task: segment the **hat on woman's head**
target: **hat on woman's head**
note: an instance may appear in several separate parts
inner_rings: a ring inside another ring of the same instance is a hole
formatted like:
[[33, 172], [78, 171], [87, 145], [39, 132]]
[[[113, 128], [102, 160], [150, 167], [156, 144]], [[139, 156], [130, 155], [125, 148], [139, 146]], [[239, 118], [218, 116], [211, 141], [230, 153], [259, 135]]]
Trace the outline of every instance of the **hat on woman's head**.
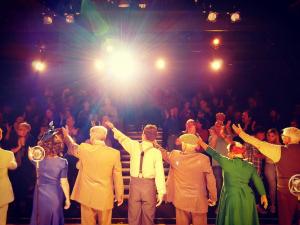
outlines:
[[51, 138], [57, 133], [58, 133], [58, 130], [55, 130], [54, 123], [52, 120], [49, 124], [49, 128], [48, 129], [41, 137], [39, 141], [43, 142], [47, 141]]
[[235, 154], [244, 154], [246, 150], [245, 148], [241, 143], [237, 142], [234, 142], [232, 143], [227, 146], [228, 151], [231, 152]]
[[46, 156], [49, 155], [61, 155], [63, 151], [64, 147], [62, 128], [54, 129], [53, 121], [49, 123], [49, 129], [43, 134], [41, 138], [38, 142], [38, 145], [44, 148], [45, 152], [46, 152]]

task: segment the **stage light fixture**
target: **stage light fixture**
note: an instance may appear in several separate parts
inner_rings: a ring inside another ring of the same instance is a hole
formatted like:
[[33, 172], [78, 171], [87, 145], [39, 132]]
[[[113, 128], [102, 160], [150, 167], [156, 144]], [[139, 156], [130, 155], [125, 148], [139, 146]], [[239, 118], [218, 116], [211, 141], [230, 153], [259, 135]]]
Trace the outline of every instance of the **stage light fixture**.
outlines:
[[214, 59], [210, 64], [211, 69], [214, 71], [218, 71], [222, 68], [223, 64], [223, 60], [221, 59]]
[[139, 6], [138, 4], [139, 8], [144, 9], [145, 9], [147, 5], [146, 0], [140, 0], [139, 2]]
[[207, 20], [210, 22], [216, 22], [217, 18], [217, 13], [213, 11], [210, 11], [208, 15]]
[[240, 13], [239, 12], [235, 12], [230, 15], [231, 22], [235, 23], [236, 22], [240, 21], [241, 20]]
[[158, 58], [155, 63], [156, 68], [159, 70], [164, 70], [166, 67], [166, 61], [162, 58]]
[[65, 14], [66, 19], [66, 23], [70, 24], [73, 23], [74, 23], [74, 15], [72, 14]]
[[40, 60], [35, 60], [32, 62], [32, 66], [34, 70], [35, 71], [41, 73], [45, 71], [46, 67], [46, 63]]
[[94, 62], [94, 65], [97, 70], [100, 71], [104, 69], [104, 62], [102, 60], [98, 59], [97, 58]]
[[145, 9], [147, 5], [145, 4], [139, 3], [139, 8], [144, 9]]
[[128, 8], [130, 5], [128, 1], [126, 0], [120, 0], [118, 4], [118, 7], [121, 8]]
[[48, 25], [49, 25], [53, 23], [53, 18], [49, 15], [44, 15], [43, 20], [43, 24]]
[[108, 61], [108, 65], [110, 74], [116, 79], [120, 80], [118, 81], [124, 80], [128, 81], [132, 79], [137, 73], [139, 70], [139, 66], [136, 59], [132, 53], [125, 49], [121, 50], [117, 51], [119, 52], [114, 52], [109, 56]]
[[221, 43], [221, 42], [220, 38], [216, 38], [218, 37], [214, 38], [211, 42], [212, 47], [216, 49], [219, 48], [219, 47]]

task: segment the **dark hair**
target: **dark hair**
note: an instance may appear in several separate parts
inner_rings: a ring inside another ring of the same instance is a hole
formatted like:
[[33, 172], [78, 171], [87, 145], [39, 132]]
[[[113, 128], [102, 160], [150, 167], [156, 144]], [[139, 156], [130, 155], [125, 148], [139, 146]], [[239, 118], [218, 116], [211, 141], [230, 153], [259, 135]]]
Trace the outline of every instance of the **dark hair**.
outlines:
[[41, 139], [38, 143], [38, 145], [44, 148], [46, 157], [47, 156], [50, 156], [61, 155], [64, 149], [63, 135], [61, 129], [56, 129], [52, 136], [49, 138], [42, 140]]
[[157, 135], [157, 127], [156, 125], [148, 124], [147, 124], [143, 130], [143, 132], [147, 140], [152, 141], [154, 141], [156, 139]]

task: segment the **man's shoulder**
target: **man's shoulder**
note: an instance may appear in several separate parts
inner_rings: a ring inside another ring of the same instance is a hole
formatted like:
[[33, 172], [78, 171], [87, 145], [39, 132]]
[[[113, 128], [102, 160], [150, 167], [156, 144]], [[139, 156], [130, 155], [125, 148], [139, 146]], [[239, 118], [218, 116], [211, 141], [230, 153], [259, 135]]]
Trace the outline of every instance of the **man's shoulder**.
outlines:
[[181, 154], [183, 152], [181, 150], [177, 150], [175, 149], [171, 151], [170, 154], [174, 156]]
[[9, 156], [14, 155], [12, 154], [14, 153], [9, 150], [7, 150], [0, 148], [0, 154], [3, 156]]
[[119, 153], [120, 155], [120, 151], [116, 149], [109, 146], [106, 146], [107, 151], [108, 151], [112, 154], [118, 155]]
[[206, 155], [202, 153], [198, 152], [200, 153], [195, 153], [195, 157], [196, 157], [200, 160], [204, 162], [206, 162], [210, 164], [210, 158]]

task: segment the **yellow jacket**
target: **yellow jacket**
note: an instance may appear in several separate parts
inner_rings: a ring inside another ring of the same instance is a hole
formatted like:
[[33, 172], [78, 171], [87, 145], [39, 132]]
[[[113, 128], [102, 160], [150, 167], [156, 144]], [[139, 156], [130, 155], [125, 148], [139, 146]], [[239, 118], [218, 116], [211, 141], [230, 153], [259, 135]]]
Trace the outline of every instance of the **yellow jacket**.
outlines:
[[76, 152], [68, 152], [80, 159], [79, 160], [80, 165], [79, 168], [79, 172], [74, 187], [71, 197], [71, 199], [76, 201], [88, 207], [99, 210], [113, 209], [114, 195], [115, 193], [117, 199], [123, 195], [124, 189], [122, 174], [122, 170], [119, 151], [107, 146], [103, 143], [101, 143], [92, 145], [87, 143], [80, 144]]
[[0, 207], [9, 203], [13, 201], [14, 200], [14, 196], [12, 186], [8, 176], [8, 169], [14, 169], [17, 167], [15, 158], [13, 152], [5, 150], [4, 150], [0, 148]]

